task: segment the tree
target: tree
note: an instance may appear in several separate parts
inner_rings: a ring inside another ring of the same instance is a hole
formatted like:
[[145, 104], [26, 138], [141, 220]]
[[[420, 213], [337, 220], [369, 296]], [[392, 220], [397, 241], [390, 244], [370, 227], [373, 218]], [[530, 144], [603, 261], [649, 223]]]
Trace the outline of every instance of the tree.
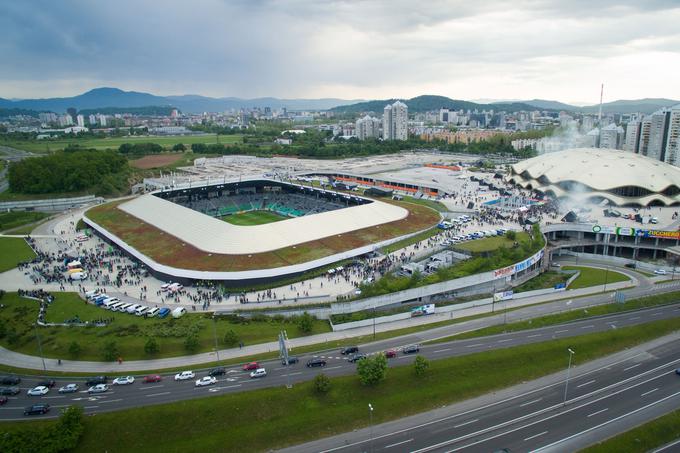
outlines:
[[513, 241], [516, 239], [516, 233], [514, 230], [510, 230], [505, 233], [506, 238]]
[[430, 363], [424, 356], [418, 355], [414, 362], [414, 371], [417, 377], [421, 377], [425, 375], [429, 369]]
[[381, 353], [371, 357], [367, 357], [362, 359], [357, 362], [357, 373], [362, 384], [367, 385], [375, 385], [385, 379], [387, 368], [387, 360], [384, 354]]
[[81, 346], [80, 345], [77, 341], [72, 341], [69, 346], [68, 351], [70, 355], [74, 358], [77, 358], [80, 354], [82, 350]]
[[200, 345], [197, 335], [193, 334], [187, 336], [184, 342], [185, 349], [189, 352], [192, 353], [197, 351]]
[[154, 337], [149, 337], [146, 342], [144, 348], [145, 353], [149, 355], [152, 355], [158, 353], [160, 348], [159, 347], [158, 343]]
[[228, 346], [236, 346], [239, 342], [239, 338], [237, 334], [232, 330], [228, 330], [225, 334], [223, 340], [224, 343]]
[[319, 393], [324, 394], [329, 392], [331, 387], [331, 382], [329, 378], [325, 374], [321, 373], [316, 375], [313, 381], [313, 385], [316, 392]]
[[103, 356], [106, 361], [114, 361], [119, 355], [119, 351], [117, 345], [115, 341], [109, 341], [104, 344], [103, 349]]
[[176, 143], [172, 148], [173, 151], [182, 151], [182, 152], [186, 150], [186, 146], [182, 143]]
[[309, 334], [312, 332], [315, 318], [312, 315], [305, 311], [299, 318], [297, 322], [297, 325], [302, 334]]

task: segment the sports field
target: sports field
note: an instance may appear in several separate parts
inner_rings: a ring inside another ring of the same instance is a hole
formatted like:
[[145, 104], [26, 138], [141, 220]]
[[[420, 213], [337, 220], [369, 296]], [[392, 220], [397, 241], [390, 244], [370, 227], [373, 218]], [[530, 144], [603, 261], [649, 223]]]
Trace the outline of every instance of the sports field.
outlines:
[[219, 218], [233, 225], [246, 226], [250, 226], [266, 224], [281, 221], [288, 218], [271, 211], [257, 210], [248, 212], [234, 214], [221, 217]]

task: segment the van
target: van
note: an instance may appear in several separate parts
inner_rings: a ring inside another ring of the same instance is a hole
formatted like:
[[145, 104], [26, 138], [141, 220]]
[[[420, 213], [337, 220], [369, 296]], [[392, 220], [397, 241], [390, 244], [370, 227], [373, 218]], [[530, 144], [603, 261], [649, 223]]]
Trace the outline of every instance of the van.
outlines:
[[82, 265], [80, 261], [75, 260], [67, 264], [67, 269], [69, 270], [78, 268], [82, 268]]
[[166, 307], [162, 308], [161, 308], [157, 316], [162, 319], [163, 318], [168, 317], [166, 316], [170, 313], [170, 309]]
[[78, 272], [76, 273], [70, 274], [70, 278], [73, 280], [86, 280], [88, 275], [87, 272]]
[[156, 307], [152, 307], [154, 308], [148, 308], [148, 310], [146, 312], [146, 316], [149, 317], [153, 317], [157, 315], [159, 313], [160, 309]]
[[129, 314], [133, 314], [135, 313], [137, 309], [141, 308], [143, 306], [140, 304], [132, 304], [132, 305], [128, 307], [125, 311]]
[[173, 318], [179, 318], [186, 314], [187, 312], [186, 308], [182, 307], [178, 307], [173, 310], [172, 309], [172, 314]]
[[123, 313], [127, 311], [127, 309], [131, 306], [135, 304], [131, 303], [123, 303], [123, 304], [117, 307], [115, 310]]
[[97, 304], [99, 304], [107, 299], [109, 299], [109, 296], [105, 294], [101, 294], [94, 298], [93, 301]]
[[118, 303], [120, 303], [121, 302], [117, 299], [111, 298], [107, 298], [100, 301], [100, 302], [103, 308], [110, 310], [112, 310], [113, 306]]
[[171, 292], [175, 292], [180, 290], [184, 288], [183, 287], [181, 284], [177, 283], [172, 283], [172, 284], [168, 286], [168, 291]]
[[91, 290], [85, 292], [85, 297], [89, 300], [91, 300], [97, 297], [99, 294], [97, 290]]
[[141, 306], [137, 308], [134, 313], [137, 316], [141, 316], [145, 314], [148, 310], [148, 307], [144, 306]]
[[120, 301], [111, 306], [111, 311], [124, 311], [130, 304], [123, 301]]

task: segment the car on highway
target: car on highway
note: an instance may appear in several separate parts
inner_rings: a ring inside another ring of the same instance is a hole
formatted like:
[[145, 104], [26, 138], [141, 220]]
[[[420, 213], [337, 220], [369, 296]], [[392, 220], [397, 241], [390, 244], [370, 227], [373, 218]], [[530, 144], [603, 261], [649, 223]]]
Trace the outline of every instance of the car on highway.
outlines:
[[0, 405], [4, 405], [5, 404], [9, 401], [8, 397], [4, 396], [0, 397]]
[[196, 387], [212, 385], [216, 383], [217, 381], [216, 377], [210, 376], [206, 376], [197, 380], [196, 379], [195, 385]]
[[365, 354], [361, 353], [357, 353], [348, 357], [348, 362], [353, 363], [358, 362], [358, 361], [366, 358], [368, 356]]
[[49, 388], [53, 388], [56, 384], [56, 382], [57, 381], [49, 379], [51, 380], [44, 380], [37, 383], [36, 386], [44, 386]]
[[24, 415], [39, 415], [47, 413], [50, 409], [50, 405], [48, 404], [35, 404], [24, 409]]
[[680, 368], [679, 368], [675, 370], [675, 373], [680, 376]]
[[33, 388], [32, 388], [27, 391], [28, 396], [41, 396], [45, 395], [49, 392], [49, 388], [44, 386], [37, 386]]
[[242, 369], [245, 371], [250, 371], [258, 369], [261, 366], [256, 362], [251, 362], [244, 365], [243, 365]]
[[306, 364], [307, 367], [325, 367], [327, 363], [326, 360], [318, 358], [315, 358], [308, 360]]
[[195, 373], [192, 371], [184, 371], [180, 373], [179, 373], [174, 376], [174, 381], [186, 380], [195, 378]]
[[384, 354], [385, 354], [386, 358], [393, 358], [397, 357], [397, 351], [393, 349], [389, 349], [391, 350], [386, 350]]
[[632, 262], [634, 263], [625, 263], [624, 267], [629, 268], [636, 269], [637, 266], [636, 263]]
[[133, 376], [123, 376], [114, 379], [113, 382], [114, 385], [128, 385], [134, 383], [135, 379]]
[[148, 375], [144, 377], [143, 382], [144, 383], [153, 383], [160, 382], [162, 381], [162, 377], [159, 375]]
[[292, 365], [298, 363], [299, 361], [300, 360], [296, 357], [294, 356], [289, 356], [288, 359], [288, 363], [286, 364], [286, 361], [283, 357], [281, 361], [282, 365]]
[[99, 393], [103, 393], [109, 390], [109, 388], [107, 384], [99, 384], [92, 386], [88, 389], [88, 393], [91, 394]]
[[107, 383], [108, 378], [105, 376], [98, 376], [90, 378], [86, 382], [86, 386], [91, 387], [95, 386], [99, 384], [103, 384]]
[[358, 346], [348, 346], [342, 349], [341, 349], [340, 353], [343, 355], [348, 355], [353, 354], [358, 352], [359, 350]]
[[403, 348], [402, 352], [405, 354], [411, 354], [419, 352], [420, 348], [419, 345], [415, 344], [413, 345], [409, 345]]
[[77, 384], [73, 383], [69, 384], [67, 384], [67, 385], [60, 388], [58, 392], [61, 393], [72, 393], [77, 392], [79, 388]]
[[0, 395], [8, 395], [12, 396], [16, 395], [20, 392], [19, 388], [15, 387], [2, 387], [4, 388], [0, 388]]
[[21, 378], [20, 378], [16, 376], [3, 376], [0, 380], [0, 385], [17, 385], [21, 382]]
[[259, 378], [264, 377], [268, 374], [267, 373], [265, 368], [258, 368], [250, 373], [250, 378]]
[[663, 269], [656, 269], [655, 271], [654, 269], [654, 274], [659, 275], [667, 275], [667, 271]]
[[226, 374], [226, 369], [223, 367], [219, 367], [212, 369], [209, 373], [208, 372], [209, 376], [220, 376]]

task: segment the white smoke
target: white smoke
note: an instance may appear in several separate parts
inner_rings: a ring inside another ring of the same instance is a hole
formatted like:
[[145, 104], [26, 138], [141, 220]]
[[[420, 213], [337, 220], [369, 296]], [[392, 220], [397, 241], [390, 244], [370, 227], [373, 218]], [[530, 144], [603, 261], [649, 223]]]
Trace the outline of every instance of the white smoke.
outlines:
[[547, 153], [555, 152], [573, 148], [586, 147], [593, 146], [589, 142], [589, 137], [579, 131], [578, 124], [574, 121], [570, 121], [566, 126], [558, 128], [553, 135], [540, 139], [536, 144], [536, 150], [539, 155]]

